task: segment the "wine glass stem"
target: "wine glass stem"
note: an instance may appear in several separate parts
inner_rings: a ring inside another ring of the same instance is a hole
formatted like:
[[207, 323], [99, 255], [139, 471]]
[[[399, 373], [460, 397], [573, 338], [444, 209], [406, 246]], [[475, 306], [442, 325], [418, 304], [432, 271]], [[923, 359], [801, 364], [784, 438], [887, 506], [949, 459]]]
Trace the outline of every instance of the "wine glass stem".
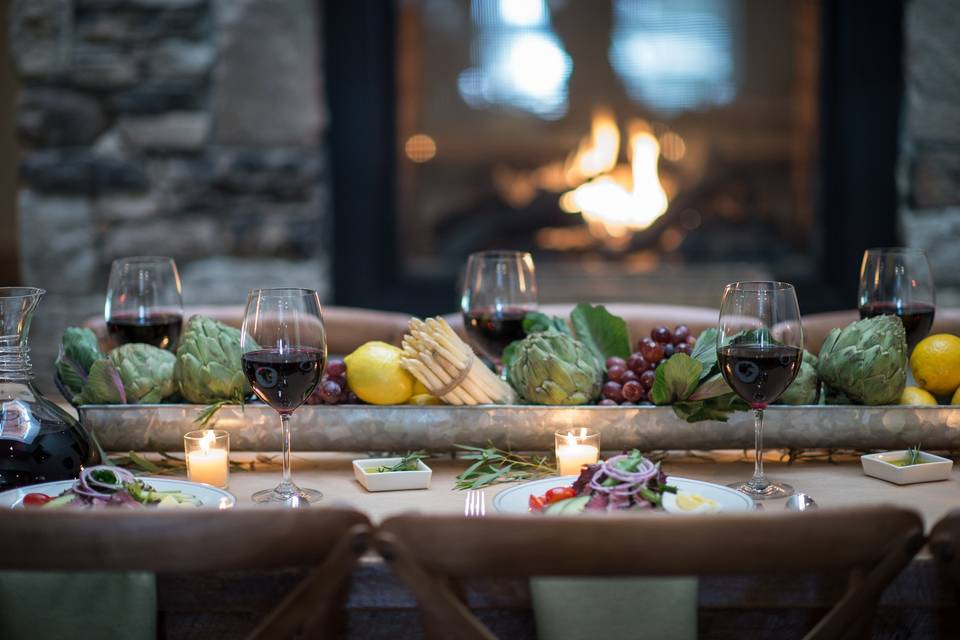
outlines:
[[290, 418], [289, 414], [283, 413], [281, 416], [282, 455], [282, 472], [281, 491], [292, 490], [291, 471], [291, 434], [289, 422]]
[[768, 484], [764, 474], [763, 463], [763, 409], [755, 409], [755, 468], [753, 477], [750, 482], [756, 489], [764, 489]]

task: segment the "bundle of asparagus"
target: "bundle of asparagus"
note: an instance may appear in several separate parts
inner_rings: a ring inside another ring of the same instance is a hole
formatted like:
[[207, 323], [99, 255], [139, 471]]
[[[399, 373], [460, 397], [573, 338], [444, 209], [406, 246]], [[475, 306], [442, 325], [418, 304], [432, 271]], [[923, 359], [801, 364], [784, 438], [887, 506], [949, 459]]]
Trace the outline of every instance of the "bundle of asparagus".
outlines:
[[491, 404], [508, 404], [516, 402], [517, 396], [509, 385], [494, 374], [477, 358], [469, 346], [460, 339], [443, 318], [437, 317], [423, 321], [413, 317], [409, 323], [409, 333], [403, 337], [402, 366], [427, 387], [431, 395], [442, 398], [447, 403], [458, 405]]

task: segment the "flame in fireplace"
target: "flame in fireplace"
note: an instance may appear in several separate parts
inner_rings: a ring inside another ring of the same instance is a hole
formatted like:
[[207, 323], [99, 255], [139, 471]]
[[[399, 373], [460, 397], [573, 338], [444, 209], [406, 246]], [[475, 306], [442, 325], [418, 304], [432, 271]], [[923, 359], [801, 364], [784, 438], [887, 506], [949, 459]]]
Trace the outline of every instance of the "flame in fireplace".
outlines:
[[[668, 208], [668, 197], [659, 179], [658, 166], [660, 151], [659, 143], [644, 121], [633, 121], [628, 150], [631, 162], [628, 172], [615, 165], [620, 146], [615, 147], [612, 163], [605, 162], [605, 171], [560, 196], [560, 205], [566, 211], [572, 213], [580, 212], [592, 232], [599, 231], [614, 238], [623, 238], [633, 232], [648, 229]], [[591, 139], [596, 139], [597, 121], [595, 117]], [[584, 159], [588, 158], [597, 165], [596, 157], [584, 154]]]
[[605, 108], [597, 108], [593, 115], [590, 135], [583, 138], [577, 150], [568, 156], [564, 169], [564, 176], [568, 187], [575, 187], [586, 180], [610, 171], [616, 167], [620, 146], [620, 131], [612, 111]]

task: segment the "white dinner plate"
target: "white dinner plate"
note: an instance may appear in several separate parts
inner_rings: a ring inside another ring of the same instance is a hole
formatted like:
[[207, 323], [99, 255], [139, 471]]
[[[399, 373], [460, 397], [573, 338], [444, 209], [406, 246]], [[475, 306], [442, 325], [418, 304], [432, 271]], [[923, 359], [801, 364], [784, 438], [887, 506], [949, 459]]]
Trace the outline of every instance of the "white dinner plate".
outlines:
[[[200, 500], [202, 508], [230, 509], [234, 507], [237, 499], [229, 492], [209, 485], [174, 479], [149, 477], [138, 477], [157, 491], [179, 491], [191, 495]], [[63, 480], [20, 487], [0, 493], [0, 509], [9, 508], [20, 508], [24, 496], [31, 493], [42, 493], [52, 497], [58, 496], [73, 485], [74, 480]]]
[[[496, 512], [511, 514], [529, 513], [528, 500], [531, 494], [542, 495], [551, 488], [570, 486], [578, 476], [569, 476], [547, 478], [529, 482], [505, 489], [496, 495], [493, 500], [493, 507]], [[678, 491], [685, 491], [697, 494], [717, 502], [721, 512], [738, 512], [753, 511], [754, 505], [752, 498], [731, 488], [707, 482], [671, 476], [666, 479], [668, 484], [677, 487]], [[674, 494], [664, 493], [664, 511], [688, 514], [676, 508]]]

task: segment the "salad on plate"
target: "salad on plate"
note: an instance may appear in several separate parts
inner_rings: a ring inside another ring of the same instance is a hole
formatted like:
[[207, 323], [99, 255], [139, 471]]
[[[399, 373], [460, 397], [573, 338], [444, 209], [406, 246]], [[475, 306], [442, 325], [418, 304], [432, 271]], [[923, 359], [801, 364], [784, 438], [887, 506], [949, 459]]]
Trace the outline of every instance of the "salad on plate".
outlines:
[[161, 491], [157, 490], [125, 469], [104, 465], [99, 465], [83, 469], [78, 477], [71, 486], [58, 496], [51, 496], [44, 493], [30, 493], [23, 497], [22, 505], [27, 508], [59, 508], [63, 507], [100, 508], [108, 507], [137, 508], [150, 507], [163, 508], [200, 507], [202, 502], [196, 497], [181, 491]]
[[579, 477], [571, 485], [552, 488], [543, 495], [530, 495], [528, 505], [530, 511], [554, 514], [572, 515], [587, 512], [644, 511], [663, 508], [663, 497], [665, 493], [677, 494], [677, 487], [667, 484], [667, 478], [659, 465], [644, 457], [639, 450], [634, 449], [628, 453], [618, 455], [596, 464], [583, 466]]

